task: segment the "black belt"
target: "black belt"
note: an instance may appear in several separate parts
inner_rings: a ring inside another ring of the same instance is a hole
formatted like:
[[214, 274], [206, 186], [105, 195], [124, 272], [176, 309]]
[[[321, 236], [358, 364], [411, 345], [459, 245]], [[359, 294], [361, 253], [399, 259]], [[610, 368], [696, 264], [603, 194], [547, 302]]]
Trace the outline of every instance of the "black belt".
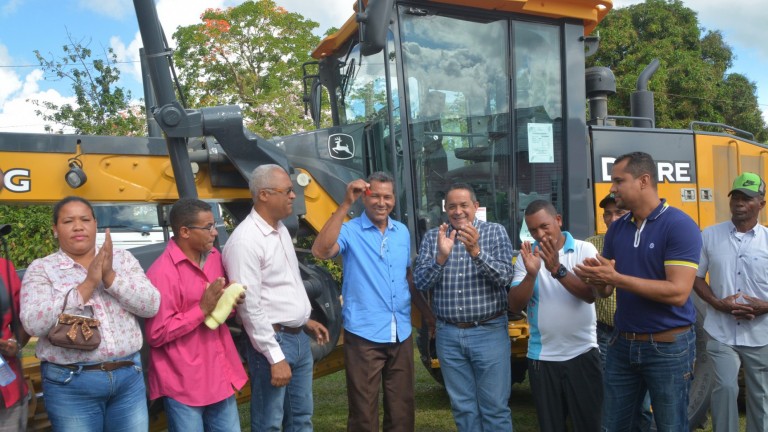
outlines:
[[641, 341], [649, 341], [664, 342], [668, 343], [675, 342], [677, 335], [690, 331], [693, 326], [688, 325], [665, 330], [655, 333], [644, 333], [624, 332], [620, 332], [620, 336], [626, 340]]
[[65, 365], [57, 365], [64, 368], [73, 370], [77, 370], [81, 369], [85, 371], [113, 371], [125, 367], [134, 366], [134, 361], [113, 361], [109, 362], [105, 362], [96, 364], [84, 365], [69, 364]]
[[462, 329], [477, 327], [486, 323], [494, 319], [502, 316], [506, 314], [506, 311], [500, 311], [490, 316], [480, 320], [469, 322], [457, 322], [455, 323], [451, 322], [447, 323]]
[[287, 327], [280, 324], [272, 324], [273, 330], [277, 333], [282, 332], [290, 334], [297, 334], [303, 331], [303, 326], [294, 328], [292, 327]]

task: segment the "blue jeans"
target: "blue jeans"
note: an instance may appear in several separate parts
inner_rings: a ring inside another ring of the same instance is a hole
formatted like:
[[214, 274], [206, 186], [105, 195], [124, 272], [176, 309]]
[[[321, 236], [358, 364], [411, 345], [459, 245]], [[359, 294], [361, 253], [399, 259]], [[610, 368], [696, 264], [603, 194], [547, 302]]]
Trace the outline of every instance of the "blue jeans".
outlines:
[[[645, 432], [649, 431], [653, 420], [653, 414], [651, 410], [651, 403], [649, 393], [646, 391], [641, 408], [640, 421], [633, 430], [637, 432]], [[600, 356], [603, 372], [605, 368], [607, 349], [613, 333], [614, 332], [605, 330], [598, 325], [597, 330], [597, 341], [600, 351]]]
[[640, 420], [640, 407], [647, 391], [652, 402], [654, 419], [658, 431], [677, 432], [689, 430], [687, 411], [695, 357], [695, 332], [692, 327], [689, 331], [676, 335], [675, 342], [638, 341], [627, 340], [614, 331], [608, 349], [606, 361], [603, 429], [609, 431], [631, 431], [637, 428]]
[[251, 382], [251, 432], [279, 432], [281, 428], [285, 432], [299, 432], [312, 431], [313, 398], [312, 393], [313, 369], [313, 359], [310, 346], [310, 338], [303, 332], [293, 334], [278, 332], [275, 336], [291, 369], [292, 377], [287, 387], [274, 387], [271, 383], [271, 365], [264, 356], [254, 349], [251, 343], [247, 343], [247, 359]]
[[88, 371], [71, 369], [47, 362], [42, 362], [41, 371], [46, 409], [54, 432], [146, 432], [148, 428], [148, 418], [146, 393], [139, 353], [115, 360], [131, 360], [136, 364], [132, 367], [125, 367], [108, 372], [97, 370]]
[[235, 396], [233, 395], [228, 398], [216, 403], [204, 406], [188, 406], [169, 397], [163, 398], [165, 411], [168, 421], [168, 432], [240, 432], [239, 414]]
[[462, 329], [441, 320], [437, 320], [436, 341], [436, 348], [446, 389], [450, 399], [453, 416], [459, 432], [505, 432], [512, 431], [511, 411], [508, 404], [511, 388], [510, 342], [508, 332], [507, 317], [504, 315], [475, 327]]

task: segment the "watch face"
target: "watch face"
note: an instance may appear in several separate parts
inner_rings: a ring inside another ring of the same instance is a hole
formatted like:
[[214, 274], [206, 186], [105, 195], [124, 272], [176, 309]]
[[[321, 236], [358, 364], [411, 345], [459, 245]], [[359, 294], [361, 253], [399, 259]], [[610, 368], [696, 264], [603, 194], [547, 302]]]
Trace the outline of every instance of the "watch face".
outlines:
[[567, 269], [562, 265], [561, 265], [555, 275], [555, 278], [559, 279], [565, 277], [567, 273]]

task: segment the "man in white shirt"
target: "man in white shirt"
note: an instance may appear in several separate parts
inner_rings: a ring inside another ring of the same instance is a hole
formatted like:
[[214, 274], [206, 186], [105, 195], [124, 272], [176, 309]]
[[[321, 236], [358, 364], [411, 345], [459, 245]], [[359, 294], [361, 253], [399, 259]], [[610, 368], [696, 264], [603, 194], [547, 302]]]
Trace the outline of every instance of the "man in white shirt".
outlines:
[[281, 220], [291, 215], [295, 195], [290, 178], [284, 169], [277, 165], [263, 165], [256, 168], [251, 175], [249, 185], [254, 205], [248, 217], [239, 224], [223, 248], [223, 261], [229, 278], [245, 285], [248, 290], [245, 303], [237, 308], [250, 342], [247, 348], [247, 359], [251, 382], [251, 431], [282, 430], [286, 432], [311, 431], [313, 407], [312, 393], [313, 361], [308, 333], [315, 337], [319, 345], [329, 341], [328, 331], [322, 324], [310, 319], [311, 306], [301, 276], [291, 236]]
[[[765, 183], [757, 174], [745, 172], [735, 180], [729, 193], [731, 220], [709, 227], [702, 232], [703, 244], [694, 290], [708, 304], [704, 327], [710, 337], [707, 343], [707, 351], [715, 366], [715, 386], [711, 398], [713, 430], [723, 432], [739, 430], [739, 417], [737, 405], [739, 368], [743, 365], [747, 395], [747, 431], [768, 431], [768, 383], [765, 372], [768, 367], [768, 298], [768, 228], [758, 223], [758, 215], [765, 205]], [[709, 272], [709, 285], [704, 279]]]
[[528, 351], [528, 372], [541, 432], [554, 432], [567, 430], [566, 416], [570, 416], [574, 431], [596, 431], [601, 429], [601, 408], [603, 397], [602, 372], [596, 335], [595, 296], [592, 288], [573, 273], [573, 266], [598, 255], [596, 248], [590, 243], [574, 239], [568, 232], [561, 231], [562, 218], [550, 202], [541, 200], [530, 202], [525, 211], [525, 222], [536, 243], [524, 242], [515, 265], [514, 275], [508, 294], [509, 308], [516, 313], [526, 308], [531, 329]]

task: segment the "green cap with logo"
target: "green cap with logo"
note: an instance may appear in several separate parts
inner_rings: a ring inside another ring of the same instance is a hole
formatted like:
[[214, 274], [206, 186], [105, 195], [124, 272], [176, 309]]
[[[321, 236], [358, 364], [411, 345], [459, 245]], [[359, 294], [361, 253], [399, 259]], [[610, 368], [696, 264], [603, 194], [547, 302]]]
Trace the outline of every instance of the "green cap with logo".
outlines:
[[735, 179], [732, 186], [732, 190], [729, 192], [728, 196], [737, 191], [743, 193], [751, 198], [758, 197], [765, 197], [766, 184], [759, 175], [749, 172], [745, 172]]

